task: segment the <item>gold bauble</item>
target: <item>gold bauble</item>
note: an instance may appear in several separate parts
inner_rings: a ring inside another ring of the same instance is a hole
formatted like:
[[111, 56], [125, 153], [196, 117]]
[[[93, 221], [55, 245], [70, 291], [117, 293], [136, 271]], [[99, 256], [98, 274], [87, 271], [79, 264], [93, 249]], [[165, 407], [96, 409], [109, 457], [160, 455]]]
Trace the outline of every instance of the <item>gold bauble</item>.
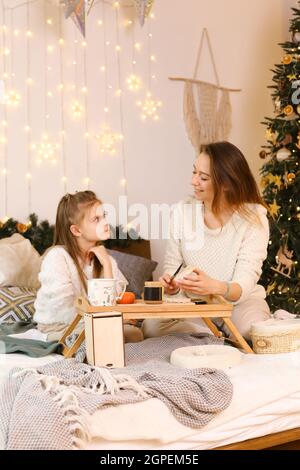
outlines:
[[292, 56], [290, 55], [285, 55], [282, 59], [282, 63], [285, 65], [289, 65], [293, 60]]
[[293, 107], [294, 106], [288, 105], [284, 108], [284, 110], [283, 111], [286, 116], [288, 116], [292, 114], [294, 110]]
[[287, 179], [289, 183], [295, 182], [294, 181], [296, 177], [297, 176], [293, 173], [289, 173], [287, 176]]
[[298, 105], [297, 108], [297, 112], [300, 116], [300, 105]]
[[19, 233], [24, 233], [26, 232], [28, 228], [26, 224], [18, 223], [17, 226], [16, 226]]

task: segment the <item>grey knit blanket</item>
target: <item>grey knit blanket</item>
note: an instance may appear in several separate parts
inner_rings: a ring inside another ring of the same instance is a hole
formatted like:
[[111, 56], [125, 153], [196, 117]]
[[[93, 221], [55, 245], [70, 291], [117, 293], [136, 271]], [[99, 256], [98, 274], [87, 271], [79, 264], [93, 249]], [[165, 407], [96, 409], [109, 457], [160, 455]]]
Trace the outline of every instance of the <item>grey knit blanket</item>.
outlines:
[[101, 407], [129, 403], [133, 403], [155, 397], [161, 399], [169, 408], [178, 421], [184, 425], [193, 428], [201, 428], [220, 412], [229, 406], [233, 392], [231, 381], [223, 371], [212, 369], [182, 369], [169, 364], [170, 352], [180, 347], [204, 344], [220, 344], [220, 340], [210, 335], [200, 334], [196, 335], [180, 334], [148, 339], [140, 343], [130, 343], [126, 345], [126, 354], [127, 366], [123, 369], [95, 368], [72, 359], [63, 359], [35, 369], [24, 369], [16, 368], [11, 371], [0, 392], [0, 428], [2, 447], [6, 449], [74, 449], [83, 448], [90, 438], [88, 417]]

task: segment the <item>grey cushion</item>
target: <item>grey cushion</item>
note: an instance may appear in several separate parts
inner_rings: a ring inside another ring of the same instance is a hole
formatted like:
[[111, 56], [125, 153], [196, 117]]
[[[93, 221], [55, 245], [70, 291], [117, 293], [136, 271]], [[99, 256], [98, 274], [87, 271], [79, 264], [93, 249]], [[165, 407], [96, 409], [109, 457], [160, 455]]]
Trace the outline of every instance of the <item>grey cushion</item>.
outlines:
[[117, 263], [120, 270], [128, 281], [127, 291], [134, 292], [139, 299], [142, 294], [145, 282], [152, 279], [152, 274], [156, 267], [158, 263], [152, 260], [137, 256], [121, 252], [114, 250], [108, 250], [109, 254], [114, 257]]

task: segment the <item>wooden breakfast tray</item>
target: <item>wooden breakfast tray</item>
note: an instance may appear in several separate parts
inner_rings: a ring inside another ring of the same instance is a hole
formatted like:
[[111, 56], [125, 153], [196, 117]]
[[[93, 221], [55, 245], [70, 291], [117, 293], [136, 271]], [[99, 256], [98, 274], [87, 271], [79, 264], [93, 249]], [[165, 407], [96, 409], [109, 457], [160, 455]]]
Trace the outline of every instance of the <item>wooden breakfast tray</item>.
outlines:
[[80, 333], [77, 339], [70, 348], [65, 345], [65, 340], [67, 336], [71, 334], [81, 319], [85, 314], [102, 314], [106, 317], [115, 312], [121, 312], [124, 320], [152, 318], [190, 318], [201, 317], [206, 324], [215, 336], [221, 337], [222, 333], [218, 329], [211, 319], [214, 318], [222, 318], [232, 335], [236, 341], [231, 341], [248, 353], [253, 353], [253, 351], [231, 321], [231, 317], [233, 305], [229, 303], [221, 296], [210, 296], [207, 298], [208, 304], [198, 305], [192, 302], [188, 303], [172, 303], [164, 302], [160, 304], [147, 304], [142, 301], [137, 301], [133, 304], [118, 304], [115, 306], [103, 307], [101, 306], [97, 307], [91, 306], [86, 298], [82, 297], [77, 298], [75, 303], [77, 314], [74, 320], [67, 329], [60, 341], [64, 345], [63, 354], [67, 357], [72, 357], [84, 339], [85, 335], [84, 330]]

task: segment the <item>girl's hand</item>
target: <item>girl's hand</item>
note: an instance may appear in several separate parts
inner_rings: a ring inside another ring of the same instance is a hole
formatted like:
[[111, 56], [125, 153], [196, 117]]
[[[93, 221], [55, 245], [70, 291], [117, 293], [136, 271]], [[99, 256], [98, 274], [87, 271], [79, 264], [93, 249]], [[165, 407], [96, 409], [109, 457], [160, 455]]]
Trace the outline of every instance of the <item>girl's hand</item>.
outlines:
[[177, 286], [177, 281], [173, 280], [171, 280], [171, 276], [167, 273], [166, 273], [161, 277], [159, 278], [159, 282], [163, 285], [164, 289], [164, 292], [168, 295], [174, 295], [178, 293], [180, 289], [178, 285]]
[[178, 280], [177, 283], [180, 288], [185, 291], [198, 295], [202, 295], [219, 294], [222, 287], [223, 283], [210, 277], [204, 272], [196, 268], [195, 268], [192, 274], [184, 278], [184, 280]]
[[96, 256], [100, 263], [104, 266], [111, 264], [110, 258], [108, 253], [106, 249], [103, 245], [99, 245], [90, 249], [88, 253], [89, 254], [89, 258], [92, 259], [94, 255], [95, 256]]

